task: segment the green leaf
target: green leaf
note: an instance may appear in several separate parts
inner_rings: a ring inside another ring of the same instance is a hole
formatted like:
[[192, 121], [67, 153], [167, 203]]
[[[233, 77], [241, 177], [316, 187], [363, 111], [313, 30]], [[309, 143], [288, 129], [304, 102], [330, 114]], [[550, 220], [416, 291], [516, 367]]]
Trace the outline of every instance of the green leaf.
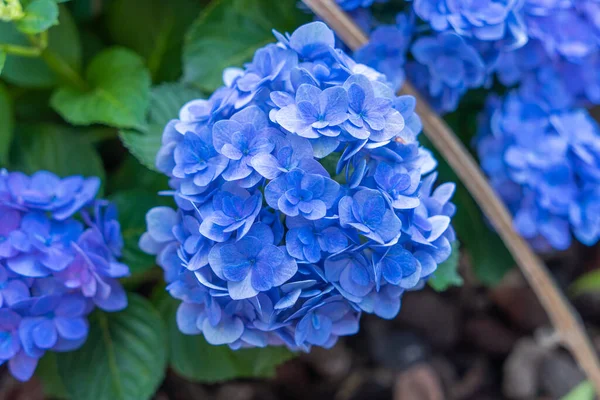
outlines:
[[597, 269], [586, 273], [576, 279], [569, 287], [569, 291], [572, 295], [577, 296], [584, 294], [591, 293], [596, 293], [600, 291], [600, 269]]
[[592, 383], [586, 380], [577, 385], [574, 389], [571, 390], [568, 394], [561, 398], [561, 400], [595, 400], [595, 392], [594, 387]]
[[68, 395], [66, 389], [57, 369], [57, 357], [55, 352], [47, 352], [40, 360], [36, 368], [35, 375], [41, 380], [43, 388], [44, 394], [48, 397], [55, 399], [68, 399]]
[[89, 88], [85, 90], [73, 87], [62, 87], [54, 93], [51, 99], [51, 106], [68, 121], [76, 125], [87, 125], [95, 123], [101, 123], [112, 126], [144, 129], [144, 117], [148, 106], [151, 81], [150, 76], [140, 56], [125, 48], [114, 47], [103, 51], [95, 57], [87, 68], [86, 79]]
[[117, 170], [113, 172], [107, 180], [107, 193], [113, 193], [134, 188], [142, 188], [152, 193], [157, 193], [160, 191], [168, 189], [168, 177], [163, 174], [158, 173], [147, 168], [143, 165], [132, 155], [128, 155], [123, 161]]
[[12, 101], [5, 86], [0, 81], [0, 160], [0, 166], [6, 166], [8, 162], [9, 151], [13, 136], [14, 124], [14, 118]]
[[58, 354], [58, 371], [70, 397], [79, 400], [145, 400], [151, 398], [162, 381], [165, 371], [167, 357], [166, 348], [166, 335], [164, 323], [158, 313], [147, 300], [135, 294], [128, 295], [129, 304], [126, 309], [117, 313], [106, 313], [99, 310], [95, 311], [90, 318], [90, 333], [85, 343], [80, 350]]
[[151, 208], [164, 205], [173, 206], [172, 199], [141, 189], [133, 189], [128, 191], [118, 192], [108, 198], [116, 205], [119, 212], [119, 220], [124, 241], [124, 245], [121, 261], [128, 265], [132, 274], [140, 273], [154, 266], [155, 264], [155, 257], [147, 254], [140, 250], [138, 243], [141, 236], [146, 230], [146, 222], [145, 218], [146, 214]]
[[202, 335], [184, 335], [179, 331], [176, 321], [176, 313], [179, 302], [171, 297], [165, 292], [161, 292], [155, 299], [158, 308], [167, 324], [170, 365], [173, 370], [187, 379], [198, 382], [215, 382], [238, 378], [261, 378], [274, 376], [277, 366], [282, 363], [294, 357], [293, 353], [283, 347], [269, 347], [261, 349], [243, 349], [234, 351], [225, 346], [214, 346], [207, 343]]
[[190, 88], [182, 84], [163, 84], [152, 89], [148, 118], [147, 129], [144, 133], [134, 130], [124, 130], [120, 131], [120, 137], [125, 145], [138, 160], [149, 169], [156, 170], [155, 163], [156, 155], [161, 146], [162, 135], [165, 125], [172, 119], [177, 118], [181, 107], [190, 100], [197, 99], [202, 97], [202, 93], [196, 89]]
[[492, 286], [498, 284], [507, 272], [515, 266], [514, 260], [499, 237], [486, 222], [482, 213], [474, 200], [451, 168], [425, 137], [419, 137], [422, 144], [432, 151], [438, 162], [438, 182], [455, 182], [457, 186], [453, 200], [457, 210], [452, 223], [462, 244], [470, 254], [473, 268], [477, 277], [482, 283]]
[[[31, 88], [48, 88], [58, 85], [61, 78], [49, 68], [44, 59], [48, 57], [58, 62], [64, 70], [76, 73], [81, 69], [81, 46], [78, 31], [71, 15], [65, 6], [60, 6], [59, 25], [48, 30], [48, 46], [41, 57], [36, 58], [7, 55], [2, 77], [7, 81], [16, 85]], [[0, 34], [1, 42], [23, 46], [31, 46], [30, 42], [25, 35], [18, 31], [13, 24], [0, 22]]]
[[281, 32], [292, 31], [297, 27], [311, 19], [310, 15], [300, 10], [297, 6], [297, 0], [214, 0], [204, 11], [191, 27], [186, 37], [183, 53], [184, 71], [184, 80], [208, 92], [212, 92], [222, 85], [222, 73], [225, 68], [239, 66], [251, 59], [255, 51], [259, 48], [276, 41], [272, 33], [272, 28]]
[[485, 221], [482, 213], [464, 186], [459, 184], [453, 200], [458, 209], [453, 220], [453, 224], [461, 241], [469, 251], [474, 271], [479, 280], [486, 285], [493, 286], [499, 283], [507, 272], [514, 267], [515, 262], [500, 238]]
[[6, 59], [6, 54], [5, 52], [0, 50], [0, 75], [1, 75], [3, 70]]
[[17, 22], [17, 28], [22, 32], [28, 34], [36, 34], [48, 30], [50, 27], [58, 24], [59, 9], [57, 3], [52, 0], [34, 0], [25, 7], [25, 16]]
[[462, 286], [463, 282], [462, 277], [458, 274], [459, 258], [459, 249], [460, 245], [457, 239], [452, 244], [452, 252], [449, 258], [438, 266], [435, 272], [428, 282], [431, 287], [438, 292], [446, 290], [452, 286]]
[[16, 153], [12, 164], [19, 170], [25, 173], [31, 174], [39, 170], [47, 170], [62, 176], [78, 175], [104, 177], [104, 170], [101, 158], [94, 147], [81, 136], [62, 126], [50, 124], [27, 124], [18, 126]]
[[151, 72], [158, 80], [177, 80], [182, 73], [181, 58], [182, 46], [185, 33], [202, 8], [201, 2], [197, 0], [117, 0], [110, 3], [106, 18], [108, 31], [115, 43], [131, 48], [144, 57]]

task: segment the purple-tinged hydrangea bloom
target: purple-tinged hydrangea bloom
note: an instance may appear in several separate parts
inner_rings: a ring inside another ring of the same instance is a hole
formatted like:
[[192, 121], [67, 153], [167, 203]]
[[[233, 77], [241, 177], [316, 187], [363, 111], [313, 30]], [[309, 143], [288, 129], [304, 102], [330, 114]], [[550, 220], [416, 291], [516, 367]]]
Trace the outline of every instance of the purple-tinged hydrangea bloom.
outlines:
[[483, 168], [490, 178], [491, 183], [514, 215], [515, 228], [542, 252], [552, 248], [562, 250], [570, 245], [572, 232], [583, 244], [592, 245], [600, 239], [600, 232], [594, 224], [598, 216], [594, 214], [600, 200], [597, 196], [600, 179], [600, 128], [585, 110], [553, 110], [528, 101], [515, 91], [502, 100], [495, 98], [489, 99], [487, 114], [482, 120], [477, 149]]
[[433, 106], [440, 111], [444, 112], [453, 111], [458, 105], [459, 98], [469, 89], [480, 87], [486, 78], [486, 67], [480, 54], [463, 37], [451, 32], [444, 32], [434, 36], [418, 38], [412, 46], [411, 51], [417, 62], [407, 64], [407, 74], [417, 88], [424, 92], [431, 101]]
[[117, 279], [129, 275], [129, 268], [118, 261], [123, 243], [115, 208], [107, 202], [95, 199], [100, 183], [99, 179], [76, 176], [61, 179], [50, 172], [40, 171], [30, 177], [22, 173], [0, 170], [0, 215], [2, 222], [0, 229], [0, 363], [7, 362], [10, 372], [19, 380], [28, 380], [34, 372], [39, 359], [48, 351], [68, 352], [79, 347], [85, 342], [88, 332], [87, 316], [96, 307], [108, 311], [122, 310], [128, 304], [125, 292]]
[[415, 100], [409, 96], [398, 97], [383, 75], [336, 50], [333, 32], [322, 22], [302, 26], [290, 35], [274, 34], [279, 41], [260, 50], [245, 70], [225, 71], [225, 85], [207, 100], [194, 100], [183, 107], [179, 117], [164, 128], [163, 145], [157, 156], [157, 168], [171, 178], [170, 183], [178, 210], [160, 206], [147, 212], [148, 231], [140, 238], [140, 248], [157, 256], [157, 262], [164, 270], [170, 294], [181, 301], [177, 316], [179, 329], [186, 334], [203, 334], [209, 343], [237, 348], [276, 345], [307, 351], [313, 346], [332, 347], [339, 337], [356, 333], [362, 311], [392, 319], [399, 311], [401, 294], [419, 287], [449, 255], [454, 233], [449, 223], [455, 208], [450, 202], [453, 187], [450, 183], [433, 190], [435, 159], [416, 141], [422, 125], [414, 112]]

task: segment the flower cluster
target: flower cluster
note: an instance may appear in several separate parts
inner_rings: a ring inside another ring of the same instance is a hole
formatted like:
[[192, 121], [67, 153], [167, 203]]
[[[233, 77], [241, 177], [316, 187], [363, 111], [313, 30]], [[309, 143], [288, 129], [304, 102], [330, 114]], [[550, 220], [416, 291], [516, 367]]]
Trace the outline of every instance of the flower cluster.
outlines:
[[543, 252], [552, 248], [563, 250], [571, 244], [571, 231], [578, 240], [587, 245], [592, 245], [600, 239], [600, 128], [584, 109], [560, 111], [544, 109], [540, 104], [526, 100], [517, 92], [512, 92], [503, 100], [493, 97], [488, 100], [486, 115], [482, 118], [477, 147], [483, 168], [490, 177], [491, 183], [515, 216], [515, 228], [539, 250]]
[[[382, 70], [393, 83], [401, 83], [405, 73], [411, 81], [430, 101], [437, 110], [444, 113], [456, 110], [461, 97], [470, 89], [489, 85], [496, 73], [502, 83], [509, 86], [520, 84], [522, 93], [532, 100], [553, 103], [554, 107], [571, 108], [600, 103], [600, 2], [596, 0], [551, 0], [547, 1], [527, 0], [413, 0], [409, 9], [398, 14], [396, 25], [381, 25], [371, 17], [369, 25], [373, 27], [370, 43], [356, 52], [357, 60], [371, 66], [390, 65]], [[415, 23], [414, 14], [420, 18]], [[368, 13], [367, 9], [361, 9], [362, 13]]]
[[28, 380], [32, 375], [39, 359], [48, 351], [64, 352], [76, 349], [85, 342], [88, 332], [87, 316], [96, 306], [107, 311], [117, 311], [126, 307], [127, 301], [124, 290], [116, 279], [129, 273], [128, 267], [117, 261], [123, 244], [115, 209], [106, 201], [94, 200], [100, 186], [100, 179], [75, 176], [62, 179], [49, 172], [41, 171], [30, 176], [17, 172], [2, 170], [0, 174], [0, 286], [0, 362], [8, 364], [10, 371], [17, 379]]
[[141, 249], [157, 256], [157, 262], [164, 270], [170, 294], [182, 301], [177, 314], [179, 328], [186, 334], [203, 334], [210, 344], [227, 344], [232, 348], [285, 345], [292, 349], [308, 350], [312, 345], [330, 347], [342, 336], [356, 333], [362, 310], [388, 319], [398, 314], [402, 292], [418, 288], [450, 254], [454, 233], [450, 225], [455, 209], [450, 201], [455, 185], [447, 183], [433, 189], [435, 160], [416, 140], [421, 128], [412, 96], [397, 97], [383, 75], [368, 67], [356, 63], [335, 46], [334, 33], [321, 21], [299, 27], [292, 35], [275, 33], [278, 43], [260, 48], [246, 68], [225, 70], [224, 85], [207, 100], [192, 100], [181, 109], [179, 118], [166, 125], [156, 167], [170, 177], [170, 184], [178, 209], [160, 207], [150, 210], [146, 216], [148, 229], [139, 241]]
[[[398, 16], [395, 25], [378, 25], [374, 17], [370, 18], [371, 41], [355, 53], [357, 60], [373, 67], [380, 67], [390, 80], [401, 85], [405, 77], [424, 95], [435, 109], [443, 113], [457, 110], [461, 98], [468, 90], [482, 87], [491, 88], [495, 76], [505, 86], [517, 86], [510, 96], [502, 101], [494, 97], [487, 102], [489, 111], [480, 130], [477, 148], [483, 167], [515, 216], [515, 224], [520, 232], [540, 249], [565, 249], [571, 241], [571, 231], [582, 243], [593, 244], [600, 238], [592, 227], [597, 225], [595, 214], [591, 211], [597, 202], [598, 181], [593, 177], [600, 174], [594, 153], [595, 128], [583, 108], [600, 103], [600, 0], [413, 0]], [[582, 137], [586, 138], [585, 151], [580, 148]]]

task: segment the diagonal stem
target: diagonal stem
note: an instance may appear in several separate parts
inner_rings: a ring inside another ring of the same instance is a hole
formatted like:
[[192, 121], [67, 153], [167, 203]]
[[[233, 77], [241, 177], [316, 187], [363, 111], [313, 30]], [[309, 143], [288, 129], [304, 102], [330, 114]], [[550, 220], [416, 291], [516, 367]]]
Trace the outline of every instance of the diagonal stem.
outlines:
[[[409, 82], [405, 82], [400, 93], [414, 96], [417, 101], [416, 111], [422, 120], [425, 134], [450, 165], [493, 225], [524, 274], [550, 318], [563, 343], [570, 351], [595, 387], [600, 394], [600, 364], [595, 350], [587, 335], [578, 315], [556, 285], [543, 262], [513, 228], [512, 217], [502, 202], [497, 196], [474, 159], [450, 128], [433, 110]], [[351, 49], [355, 50], [368, 42], [368, 37], [339, 7], [333, 0], [302, 0], [317, 15], [322, 18]]]

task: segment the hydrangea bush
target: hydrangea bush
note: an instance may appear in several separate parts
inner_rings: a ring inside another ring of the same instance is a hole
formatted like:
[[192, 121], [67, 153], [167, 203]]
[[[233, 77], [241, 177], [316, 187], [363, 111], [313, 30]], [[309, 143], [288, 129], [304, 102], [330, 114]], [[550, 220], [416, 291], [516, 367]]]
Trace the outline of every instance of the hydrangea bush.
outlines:
[[[584, 107], [600, 104], [600, 55], [598, 23], [600, 19], [600, 7], [597, 1], [579, 1], [491, 0], [479, 1], [413, 0], [398, 14], [394, 25], [381, 24], [370, 15], [368, 24], [363, 23], [370, 10], [354, 3], [357, 22], [371, 31], [370, 42], [355, 53], [357, 60], [371, 66], [380, 68], [399, 88], [406, 76], [437, 110], [444, 113], [456, 110], [462, 97], [471, 89], [484, 88], [500, 94], [490, 94], [475, 144], [484, 171], [515, 217], [515, 228], [540, 251], [565, 250], [571, 244], [571, 233], [584, 244], [591, 245], [600, 240], [600, 232], [593, 228], [597, 223], [593, 207], [599, 202], [597, 172], [599, 165], [597, 155], [598, 129]], [[499, 86], [516, 87], [503, 100], [496, 98], [505, 91]]]
[[117, 279], [129, 275], [129, 268], [118, 261], [123, 243], [115, 208], [107, 201], [95, 199], [100, 186], [100, 179], [75, 176], [62, 179], [49, 172], [40, 171], [30, 176], [17, 172], [0, 171], [0, 303], [0, 361], [7, 364], [12, 375], [20, 380], [28, 380], [32, 375], [40, 358], [48, 351], [65, 352], [77, 349], [84, 343], [88, 334], [88, 314], [97, 307], [105, 311], [118, 311], [128, 306], [125, 292]]
[[316, 18], [295, 0], [127, 0], [93, 1], [0, 0], [0, 360], [19, 381], [37, 375], [48, 397], [83, 400], [146, 400], [155, 397], [168, 369], [194, 383], [273, 375], [279, 363], [314, 346], [331, 347], [339, 337], [356, 333], [363, 312], [389, 319], [397, 315], [404, 292], [421, 289], [426, 283], [437, 291], [459, 284], [457, 231], [478, 280], [493, 286], [514, 263], [461, 184], [437, 183], [457, 179], [448, 166], [419, 144], [421, 125], [412, 97], [395, 95], [407, 78], [452, 124], [459, 139], [476, 150], [484, 170], [515, 216], [515, 227], [541, 251], [567, 248], [572, 238], [591, 245], [598, 240], [598, 127], [585, 109], [600, 102], [599, 67], [600, 6], [598, 0], [336, 0], [370, 36], [371, 42], [353, 53], [321, 22], [304, 25]]
[[451, 253], [451, 244], [455, 239], [450, 222], [455, 210], [451, 200], [455, 185], [447, 183], [434, 188], [436, 164], [430, 153], [416, 142], [422, 125], [414, 112], [415, 100], [409, 96], [397, 97], [384, 76], [335, 49], [334, 33], [321, 21], [302, 26], [289, 36], [274, 32], [278, 42], [259, 49], [244, 69], [226, 69], [223, 86], [208, 99], [192, 100], [183, 106], [178, 118], [167, 123], [156, 162], [157, 168], [168, 176], [177, 208], [155, 207], [146, 216], [148, 231], [141, 237], [140, 248], [157, 256], [157, 263], [164, 269], [168, 292], [181, 301], [177, 314], [178, 327], [186, 334], [201, 334], [213, 345], [228, 344], [232, 349], [278, 345], [307, 351], [313, 346], [331, 347], [339, 337], [356, 333], [362, 311], [391, 319], [398, 313], [403, 292], [417, 289]]

